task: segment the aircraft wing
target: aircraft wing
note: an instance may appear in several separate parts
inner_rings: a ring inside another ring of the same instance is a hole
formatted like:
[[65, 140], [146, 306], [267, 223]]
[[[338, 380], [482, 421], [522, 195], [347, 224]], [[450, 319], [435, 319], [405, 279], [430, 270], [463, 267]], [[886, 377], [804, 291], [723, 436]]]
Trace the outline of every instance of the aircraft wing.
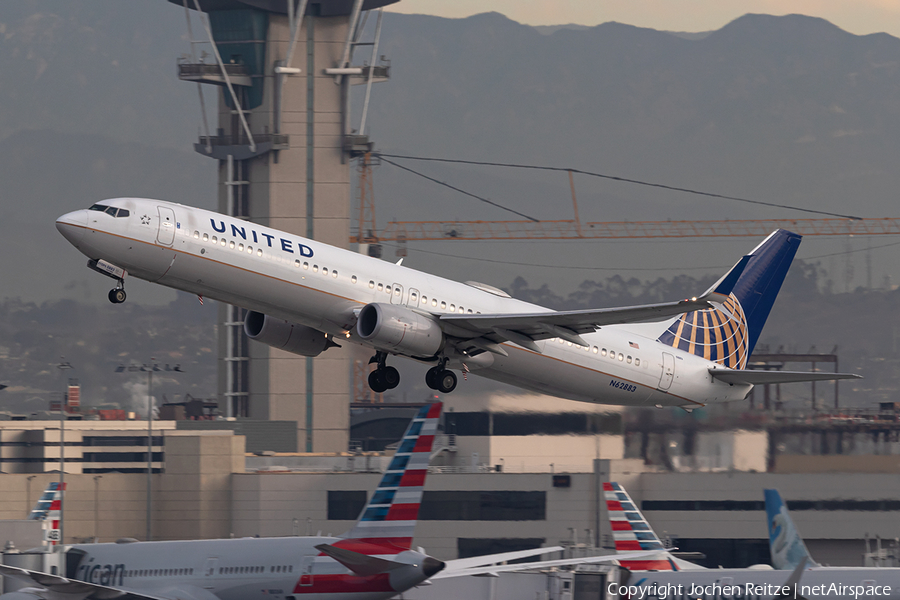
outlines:
[[430, 578], [432, 580], [469, 576], [490, 576], [502, 572], [506, 572], [546, 568], [562, 566], [572, 566], [582, 564], [589, 564], [622, 560], [631, 560], [643, 558], [659, 554], [660, 549], [649, 551], [627, 552], [597, 556], [511, 564], [491, 565], [453, 570], [449, 567]]
[[710, 375], [715, 379], [732, 384], [750, 384], [754, 385], [817, 381], [862, 378], [858, 375], [845, 373], [811, 372], [781, 371], [755, 370], [736, 370], [719, 367], [709, 369]]
[[439, 316], [441, 324], [456, 326], [447, 333], [455, 337], [484, 338], [487, 343], [509, 341], [534, 351], [541, 352], [534, 341], [558, 337], [582, 346], [588, 345], [579, 334], [592, 332], [603, 326], [653, 320], [660, 320], [688, 312], [709, 308], [712, 298], [705, 296], [675, 302], [619, 308], [513, 314], [447, 314]]
[[448, 335], [470, 339], [475, 347], [502, 355], [507, 354], [498, 344], [509, 341], [536, 352], [542, 352], [534, 341], [558, 337], [584, 347], [590, 345], [579, 334], [592, 332], [603, 326], [665, 319], [688, 312], [710, 308], [713, 304], [725, 302], [751, 257], [743, 256], [726, 274], [701, 296], [674, 302], [616, 308], [512, 314], [444, 314], [439, 317]]
[[452, 571], [482, 566], [490, 564], [495, 564], [528, 557], [558, 552], [565, 549], [561, 546], [556, 546], [552, 547], [544, 547], [527, 550], [507, 552], [445, 561], [447, 571]]
[[[64, 594], [74, 599], [91, 598], [97, 600], [175, 600], [175, 598], [125, 590], [81, 581], [50, 574], [0, 564], [0, 575], [11, 577], [21, 581], [27, 581], [50, 593], [56, 598], [60, 594]], [[27, 592], [40, 596], [40, 589], [32, 589]]]

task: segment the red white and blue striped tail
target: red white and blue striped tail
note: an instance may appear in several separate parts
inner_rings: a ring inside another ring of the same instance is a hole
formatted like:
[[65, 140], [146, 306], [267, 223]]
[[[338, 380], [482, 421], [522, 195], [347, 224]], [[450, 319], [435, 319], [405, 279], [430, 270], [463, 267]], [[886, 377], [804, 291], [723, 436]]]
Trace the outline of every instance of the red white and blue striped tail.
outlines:
[[413, 537], [432, 448], [443, 403], [435, 403], [421, 408], [408, 427], [390, 464], [375, 492], [363, 510], [356, 524], [335, 546], [363, 554], [375, 555], [396, 554], [410, 549]]
[[[61, 495], [60, 482], [50, 482], [42, 495], [38, 500], [34, 508], [28, 516], [28, 520], [32, 520], [43, 521], [49, 518], [58, 521], [60, 517]], [[65, 484], [62, 484], [62, 490], [65, 490]]]
[[618, 561], [622, 567], [632, 570], [657, 570], [676, 571], [680, 569], [623, 487], [618, 482], [604, 482], [603, 487], [608, 516], [616, 551], [635, 551], [660, 549], [659, 557], [654, 556], [647, 559]]
[[[42, 495], [29, 515], [27, 520], [46, 521], [50, 521], [50, 527], [55, 530], [59, 528], [59, 524], [61, 517], [62, 492], [64, 492], [66, 484], [57, 482], [50, 482]], [[50, 545], [56, 545], [57, 541], [51, 541]]]

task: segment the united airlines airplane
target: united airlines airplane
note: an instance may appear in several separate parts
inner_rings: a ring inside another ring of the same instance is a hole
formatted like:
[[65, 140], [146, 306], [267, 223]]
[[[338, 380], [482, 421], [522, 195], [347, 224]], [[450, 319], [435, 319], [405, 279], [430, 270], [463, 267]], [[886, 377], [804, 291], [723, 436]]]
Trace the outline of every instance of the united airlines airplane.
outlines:
[[559, 312], [513, 299], [495, 287], [475, 282], [460, 283], [210, 211], [149, 199], [117, 198], [60, 216], [56, 224], [61, 233], [89, 259], [88, 266], [118, 282], [108, 295], [113, 304], [125, 301], [124, 281], [128, 275], [249, 309], [244, 328], [249, 338], [302, 356], [315, 356], [345, 341], [373, 348], [376, 368], [369, 377], [369, 385], [378, 393], [399, 385], [399, 370], [385, 363], [389, 355], [400, 355], [432, 364], [425, 377], [428, 387], [448, 394], [458, 385], [455, 371], [471, 372], [529, 390], [591, 403], [639, 406], [679, 406], [689, 410], [707, 403], [743, 399], [755, 384], [851, 378], [852, 374], [779, 372], [744, 370], [799, 244], [800, 236], [780, 229], [772, 234], [701, 296], [680, 301], [632, 307]]

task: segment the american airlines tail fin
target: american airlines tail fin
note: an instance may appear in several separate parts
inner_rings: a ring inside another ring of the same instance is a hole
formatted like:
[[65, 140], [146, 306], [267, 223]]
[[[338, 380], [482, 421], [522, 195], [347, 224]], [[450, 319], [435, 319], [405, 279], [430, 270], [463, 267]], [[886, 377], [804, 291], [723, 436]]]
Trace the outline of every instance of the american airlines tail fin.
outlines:
[[714, 291], [719, 287], [727, 288], [727, 297], [713, 308], [686, 313], [677, 318], [660, 337], [658, 341], [716, 362], [729, 369], [744, 369], [763, 328], [801, 240], [801, 236], [784, 230], [776, 230], [733, 268], [729, 274], [740, 272], [732, 287], [722, 285], [729, 282], [727, 275], [709, 291]]
[[[61, 516], [61, 510], [62, 496], [66, 488], [66, 483], [50, 482], [30, 513], [26, 519], [31, 520], [49, 522], [43, 526], [45, 529], [58, 530]], [[58, 544], [53, 538], [49, 538], [51, 546]]]
[[62, 493], [65, 489], [65, 483], [61, 484], [58, 482], [50, 482], [30, 513], [26, 520], [31, 520], [44, 521], [48, 519], [59, 521], [60, 516], [60, 510]]
[[618, 482], [604, 482], [603, 487], [609, 521], [617, 552], [648, 550], [660, 550], [659, 554], [645, 559], [627, 560], [618, 560], [620, 566], [636, 571], [654, 570], [659, 571], [673, 571], [699, 569], [703, 567], [673, 556], [665, 547], [623, 487]]
[[771, 489], [764, 490], [770, 551], [773, 568], [780, 570], [794, 570], [803, 560], [808, 567], [820, 566], [812, 558], [790, 516], [787, 508], [777, 490]]
[[410, 549], [413, 537], [432, 448], [442, 408], [442, 403], [435, 403], [421, 408], [408, 427], [390, 464], [376, 490], [362, 511], [356, 525], [348, 532], [334, 546], [362, 554], [396, 554]]

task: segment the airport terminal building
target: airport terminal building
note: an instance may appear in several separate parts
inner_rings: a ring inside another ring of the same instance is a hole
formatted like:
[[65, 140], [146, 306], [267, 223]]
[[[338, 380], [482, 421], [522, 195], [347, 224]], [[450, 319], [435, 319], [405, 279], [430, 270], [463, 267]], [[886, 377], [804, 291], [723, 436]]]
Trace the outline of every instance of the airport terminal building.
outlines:
[[[441, 434], [436, 437], [414, 543], [443, 559], [561, 544], [575, 552], [604, 553], [614, 546], [601, 489], [605, 481], [618, 481], [627, 489], [659, 536], [709, 566], [739, 567], [769, 562], [763, 489], [776, 488], [785, 498], [814, 558], [822, 564], [858, 566], [880, 546], [882, 564], [893, 564], [894, 538], [900, 537], [900, 459], [883, 444], [870, 454], [780, 455], [769, 468], [766, 450], [771, 431], [702, 432], [694, 437], [694, 456], [673, 456], [668, 469], [629, 456], [621, 412], [579, 404], [570, 412], [544, 415], [540, 397], [497, 398], [486, 410], [474, 410], [463, 401], [446, 404]], [[178, 539], [339, 534], [350, 528], [390, 459], [391, 449], [336, 453], [295, 453], [260, 450], [266, 436], [241, 434], [234, 429], [181, 430], [175, 420], [153, 422], [152, 539]], [[74, 421], [66, 427], [65, 543], [146, 537], [146, 421]], [[0, 519], [24, 520], [46, 485], [59, 478], [59, 421], [0, 421]], [[376, 417], [369, 410], [355, 420], [370, 439], [377, 436]], [[396, 430], [397, 409], [384, 409], [385, 430]], [[41, 539], [6, 537], [20, 549], [39, 544]], [[684, 444], [674, 433], [667, 446]]]

